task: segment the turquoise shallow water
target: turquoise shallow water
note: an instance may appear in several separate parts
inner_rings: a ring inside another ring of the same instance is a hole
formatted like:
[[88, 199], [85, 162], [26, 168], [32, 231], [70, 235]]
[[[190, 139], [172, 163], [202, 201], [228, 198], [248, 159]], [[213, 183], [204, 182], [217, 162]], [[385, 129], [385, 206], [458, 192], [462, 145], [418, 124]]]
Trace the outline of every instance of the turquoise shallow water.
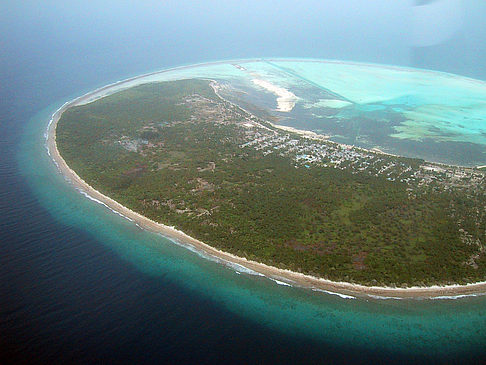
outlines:
[[[358, 116], [365, 119], [370, 116], [369, 112], [386, 110], [402, 117], [401, 123], [393, 126], [391, 136], [398, 140], [405, 139], [420, 141], [424, 140], [475, 143], [486, 147], [486, 82], [440, 72], [383, 65], [315, 60], [302, 60], [296, 61], [284, 60], [243, 60], [199, 65], [195, 67], [184, 67], [153, 75], [123, 84], [125, 88], [138, 83], [196, 77], [223, 80], [245, 86], [250, 92], [259, 93], [265, 92], [251, 81], [258, 78], [294, 93], [296, 97], [295, 109], [301, 106], [312, 109], [315, 114], [326, 115], [330, 110], [343, 109], [343, 117]], [[290, 123], [305, 128], [298, 116], [291, 113], [276, 113]], [[328, 99], [348, 101], [345, 105], [332, 106], [323, 102]], [[317, 91], [326, 92], [325, 98], [311, 101]], [[386, 117], [373, 115], [374, 118], [386, 124]], [[277, 96], [273, 94], [275, 108]], [[245, 69], [234, 67], [241, 64]], [[251, 99], [257, 103], [259, 99]]]
[[[482, 356], [486, 342], [486, 296], [470, 297], [452, 300], [423, 300], [347, 299], [334, 295], [281, 285], [263, 277], [238, 271], [192, 251], [158, 235], [141, 230], [133, 223], [84, 196], [73, 188], [59, 173], [46, 152], [44, 135], [50, 116], [61, 103], [45, 109], [35, 116], [25, 128], [19, 156], [20, 167], [38, 201], [59, 224], [87, 231], [109, 250], [121, 258], [127, 266], [145, 275], [170, 281], [186, 289], [196, 297], [201, 297], [211, 301], [215, 306], [284, 336], [295, 336], [354, 351], [366, 350], [409, 357], [420, 355], [428, 355], [445, 359], [466, 356]], [[238, 74], [233, 66], [212, 66], [214, 73], [225, 77]], [[190, 73], [207, 75], [207, 69], [190, 69]]]
[[[432, 161], [464, 165], [482, 165], [486, 163], [486, 82], [440, 72], [418, 69], [358, 63], [315, 60], [299, 60], [278, 59], [274, 60], [244, 60], [178, 70], [151, 77], [146, 81], [192, 77], [207, 77], [227, 81], [241, 94], [240, 101], [252, 103], [261, 108], [267, 109], [285, 125], [303, 129], [309, 129], [328, 135], [336, 141], [368, 148], [377, 147], [391, 153], [421, 158]], [[277, 107], [278, 95], [255, 85], [254, 79], [263, 80], [295, 94], [295, 105], [288, 111], [279, 111]]]

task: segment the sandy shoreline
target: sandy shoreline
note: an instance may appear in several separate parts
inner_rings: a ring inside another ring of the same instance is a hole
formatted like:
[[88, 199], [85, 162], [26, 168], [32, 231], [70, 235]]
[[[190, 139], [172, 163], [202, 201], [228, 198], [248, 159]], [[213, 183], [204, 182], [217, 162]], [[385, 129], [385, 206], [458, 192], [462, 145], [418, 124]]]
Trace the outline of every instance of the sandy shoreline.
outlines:
[[[281, 269], [233, 255], [216, 249], [169, 226], [155, 222], [131, 210], [94, 189], [78, 176], [66, 163], [58, 152], [55, 133], [57, 124], [63, 112], [71, 106], [85, 103], [90, 100], [108, 95], [110, 90], [117, 89], [124, 84], [159, 72], [143, 75], [103, 87], [66, 103], [54, 113], [48, 127], [47, 136], [47, 150], [61, 172], [74, 186], [115, 211], [132, 220], [144, 229], [161, 234], [167, 237], [192, 246], [198, 250], [226, 262], [240, 265], [250, 270], [260, 273], [273, 280], [299, 287], [303, 287], [339, 295], [344, 298], [365, 297], [400, 298], [425, 298], [458, 297], [481, 294], [486, 294], [486, 282], [482, 282], [464, 285], [456, 285], [421, 287], [398, 288], [361, 285], [343, 282], [336, 282], [287, 270]], [[100, 96], [101, 92], [106, 94]]]

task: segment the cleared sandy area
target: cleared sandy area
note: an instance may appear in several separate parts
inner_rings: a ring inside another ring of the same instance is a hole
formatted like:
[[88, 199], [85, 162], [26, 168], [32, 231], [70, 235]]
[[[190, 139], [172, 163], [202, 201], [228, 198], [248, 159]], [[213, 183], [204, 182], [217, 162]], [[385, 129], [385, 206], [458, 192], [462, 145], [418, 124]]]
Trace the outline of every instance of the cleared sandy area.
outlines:
[[[47, 133], [47, 145], [49, 153], [61, 172], [74, 186], [110, 208], [131, 219], [141, 227], [147, 230], [158, 233], [182, 243], [190, 245], [199, 250], [224, 262], [237, 264], [263, 275], [281, 284], [303, 287], [338, 295], [344, 298], [366, 297], [397, 298], [405, 298], [418, 297], [422, 298], [439, 297], [460, 297], [469, 295], [486, 294], [486, 282], [475, 283], [464, 285], [457, 285], [401, 288], [371, 286], [367, 286], [343, 282], [336, 282], [308, 275], [274, 267], [218, 250], [171, 227], [151, 220], [131, 210], [93, 188], [77, 175], [66, 163], [58, 151], [56, 141], [56, 126], [63, 112], [71, 106], [82, 104], [113, 92], [113, 88], [119, 89], [123, 81], [94, 91], [65, 104], [53, 114]], [[133, 78], [128, 81], [132, 82], [137, 78]]]

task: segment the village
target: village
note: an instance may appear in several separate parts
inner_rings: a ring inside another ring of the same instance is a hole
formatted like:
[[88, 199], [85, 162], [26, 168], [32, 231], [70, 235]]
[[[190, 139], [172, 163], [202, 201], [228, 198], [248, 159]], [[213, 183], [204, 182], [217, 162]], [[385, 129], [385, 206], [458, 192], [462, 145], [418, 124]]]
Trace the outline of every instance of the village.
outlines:
[[387, 180], [401, 182], [413, 186], [427, 186], [433, 184], [447, 189], [456, 188], [478, 188], [485, 183], [485, 174], [478, 169], [434, 163], [416, 159], [410, 159], [352, 146], [340, 144], [311, 136], [285, 133], [279, 130], [272, 130], [261, 125], [257, 118], [251, 116], [243, 125], [246, 129], [245, 134], [247, 142], [240, 145], [241, 148], [253, 148], [260, 151], [265, 155], [276, 153], [282, 156], [291, 157], [295, 162], [295, 168], [309, 168], [313, 166], [330, 167], [349, 171], [354, 174], [362, 172], [377, 176], [384, 176]]
[[289, 127], [274, 124], [257, 117], [233, 103], [221, 97], [218, 92], [221, 84], [212, 83], [211, 85], [221, 101], [195, 94], [184, 99], [182, 103], [198, 112], [190, 116], [190, 122], [205, 121], [211, 121], [218, 125], [237, 125], [241, 131], [238, 135], [239, 146], [243, 149], [250, 148], [261, 152], [265, 156], [271, 154], [277, 154], [283, 157], [290, 157], [294, 162], [295, 168], [326, 167], [350, 171], [354, 174], [363, 173], [378, 177], [384, 177], [389, 181], [394, 181], [407, 184], [410, 188], [417, 187], [429, 187], [447, 190], [454, 189], [483, 190], [486, 183], [486, 177], [484, 171], [475, 168], [456, 166], [424, 161], [419, 159], [408, 158], [385, 153], [378, 149], [369, 150], [354, 146], [336, 143], [329, 140], [327, 136], [323, 136], [309, 131], [302, 131]]
[[[325, 167], [349, 171], [354, 174], [363, 173], [378, 177], [383, 177], [388, 180], [407, 184], [409, 188], [420, 187], [449, 190], [454, 189], [463, 189], [475, 191], [482, 190], [486, 183], [485, 173], [481, 169], [442, 164], [388, 154], [378, 149], [369, 150], [354, 146], [336, 143], [329, 140], [327, 136], [319, 135], [313, 132], [297, 130], [293, 128], [274, 124], [263, 120], [225, 99], [217, 100], [197, 94], [193, 94], [179, 103], [198, 113], [192, 113], [187, 121], [172, 122], [168, 124], [160, 124], [151, 123], [143, 127], [140, 131], [154, 131], [158, 128], [186, 122], [195, 123], [202, 121], [210, 121], [216, 125], [237, 125], [239, 132], [235, 136], [240, 148], [245, 149], [250, 148], [261, 152], [265, 156], [272, 154], [291, 158], [295, 168]], [[145, 154], [145, 147], [153, 147], [146, 139], [131, 139], [125, 135], [117, 142], [128, 150]]]

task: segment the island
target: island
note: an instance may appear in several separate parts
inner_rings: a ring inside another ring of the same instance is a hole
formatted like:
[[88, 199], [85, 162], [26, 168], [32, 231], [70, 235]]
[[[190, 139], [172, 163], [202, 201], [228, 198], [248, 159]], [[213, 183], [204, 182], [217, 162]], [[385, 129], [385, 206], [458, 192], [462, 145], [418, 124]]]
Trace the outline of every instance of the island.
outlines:
[[[239, 105], [222, 95], [228, 92], [224, 84], [212, 79], [194, 78], [137, 85], [90, 102], [66, 105], [55, 115], [49, 133], [49, 151], [64, 174], [76, 185], [117, 211], [134, 220], [143, 227], [183, 241], [224, 260], [238, 264], [284, 282], [326, 291], [397, 296], [429, 296], [472, 293], [485, 290], [486, 268], [486, 175], [483, 169], [435, 163], [334, 142], [322, 135], [279, 125], [269, 112], [250, 105]], [[295, 102], [295, 97], [283, 94], [280, 104]]]

